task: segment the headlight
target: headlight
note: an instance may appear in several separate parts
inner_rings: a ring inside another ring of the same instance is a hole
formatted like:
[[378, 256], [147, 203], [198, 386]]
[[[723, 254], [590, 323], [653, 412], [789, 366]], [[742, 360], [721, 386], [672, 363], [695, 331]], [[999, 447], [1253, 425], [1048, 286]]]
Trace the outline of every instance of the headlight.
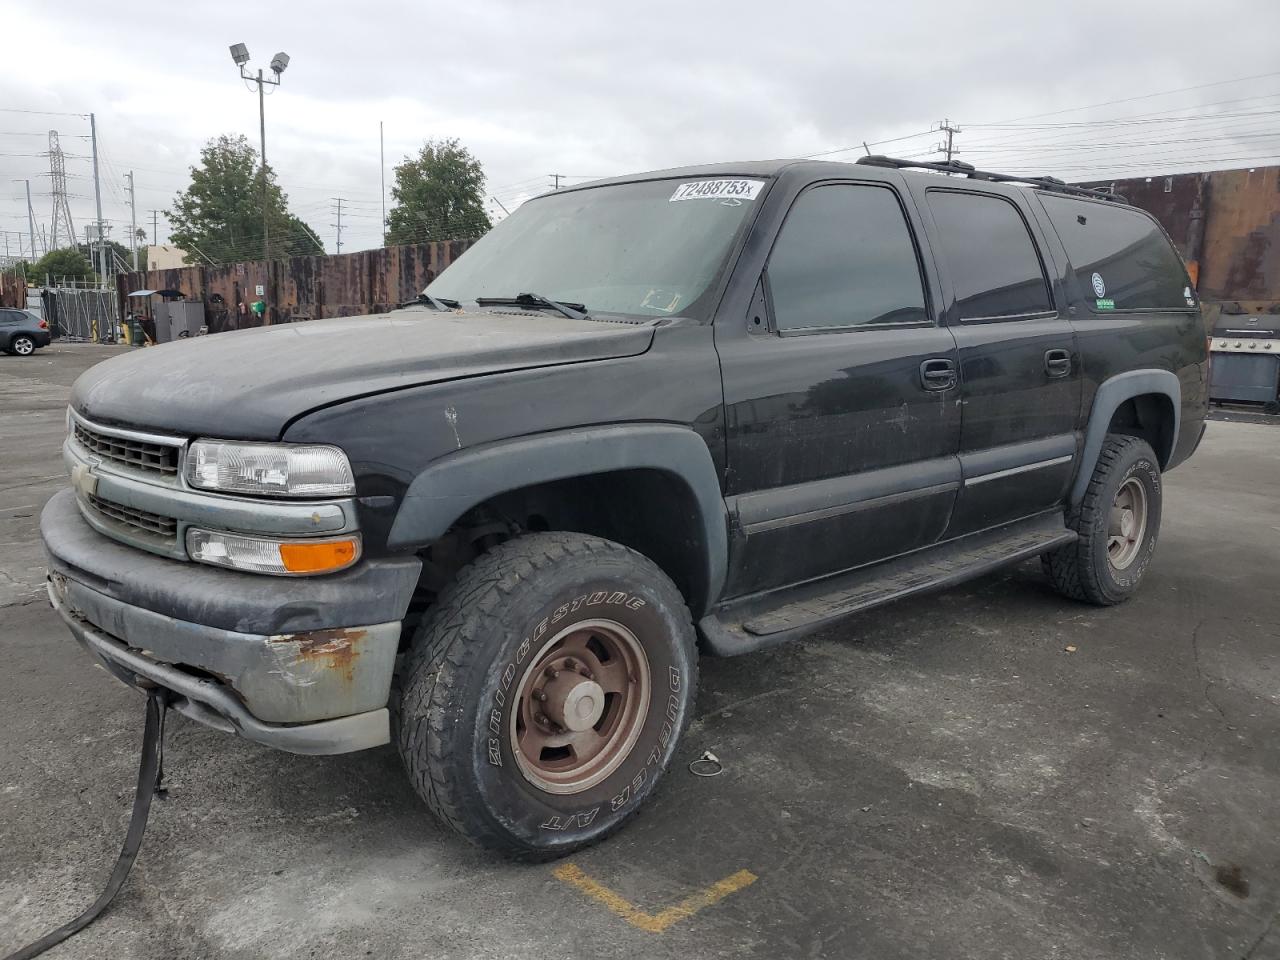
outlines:
[[296, 575], [332, 573], [349, 567], [358, 560], [361, 552], [359, 536], [351, 535], [335, 539], [284, 540], [253, 537], [207, 530], [191, 527], [186, 532], [186, 547], [191, 558], [199, 562], [250, 572], [280, 575]]
[[289, 497], [310, 497], [354, 494], [354, 482], [350, 464], [342, 450], [332, 446], [291, 444], [241, 443], [200, 439], [189, 446], [186, 458], [187, 481], [194, 487], [221, 492]]

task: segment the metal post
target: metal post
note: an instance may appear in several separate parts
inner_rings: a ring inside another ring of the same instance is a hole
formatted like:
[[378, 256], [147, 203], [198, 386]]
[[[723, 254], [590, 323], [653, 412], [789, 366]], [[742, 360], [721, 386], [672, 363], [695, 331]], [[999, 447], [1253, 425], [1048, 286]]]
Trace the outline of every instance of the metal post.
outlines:
[[263, 219], [263, 256], [265, 262], [269, 257], [269, 239], [267, 185], [267, 161], [265, 145], [265, 116], [263, 71], [260, 67], [257, 72], [257, 78], [260, 112], [261, 174], [262, 213]]
[[134, 175], [131, 170], [128, 175], [131, 216], [131, 224], [130, 233], [132, 256], [132, 268], [134, 272], [138, 272], [138, 251], [136, 217], [136, 202], [134, 180]]
[[107, 252], [105, 241], [99, 174], [98, 150], [96, 132], [96, 120], [95, 115], [90, 113], [91, 126], [92, 156], [94, 185], [99, 246], [100, 278], [101, 282], [105, 285], [108, 272]]
[[33, 209], [31, 200], [30, 180], [25, 180], [29, 221], [29, 227], [31, 234], [31, 254], [33, 262], [36, 260], [36, 233]]
[[383, 130], [383, 121], [379, 121], [380, 157], [381, 193], [381, 209], [382, 213], [381, 222], [381, 228], [383, 245], [386, 246], [386, 233], [387, 229], [386, 208], [385, 201], [386, 197], [385, 178], [385, 150]]
[[336, 254], [341, 254], [342, 240], [342, 205], [346, 198], [336, 197], [331, 199], [335, 201], [336, 205]]
[[152, 210], [153, 220], [153, 229], [151, 239], [152, 244], [159, 245], [158, 234], [158, 210]]

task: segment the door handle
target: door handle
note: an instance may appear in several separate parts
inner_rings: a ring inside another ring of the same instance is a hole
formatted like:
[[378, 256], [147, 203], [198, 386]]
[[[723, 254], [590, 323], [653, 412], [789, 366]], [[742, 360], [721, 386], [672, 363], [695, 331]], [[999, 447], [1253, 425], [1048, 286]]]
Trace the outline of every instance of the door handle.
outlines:
[[1051, 378], [1060, 378], [1068, 376], [1071, 371], [1071, 355], [1069, 351], [1064, 349], [1052, 349], [1047, 351], [1044, 356], [1044, 368], [1047, 375]]
[[956, 364], [953, 360], [945, 358], [934, 358], [924, 361], [920, 366], [920, 375], [922, 388], [929, 391], [944, 391], [955, 387], [957, 382]]

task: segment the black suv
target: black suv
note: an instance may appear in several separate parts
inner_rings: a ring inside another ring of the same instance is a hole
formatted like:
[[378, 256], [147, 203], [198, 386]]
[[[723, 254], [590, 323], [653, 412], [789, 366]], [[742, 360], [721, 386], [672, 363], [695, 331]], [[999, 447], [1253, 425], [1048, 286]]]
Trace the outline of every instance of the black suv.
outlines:
[[28, 311], [16, 309], [0, 309], [0, 350], [19, 356], [31, 356], [37, 348], [48, 346], [51, 341], [51, 335], [45, 320]]
[[750, 162], [656, 172], [555, 192], [529, 202], [472, 247], [411, 305], [390, 314], [243, 331], [139, 351], [95, 366], [74, 385], [64, 452], [74, 487], [52, 498], [42, 516], [52, 602], [76, 637], [125, 683], [166, 688], [178, 710], [202, 723], [292, 752], [335, 753], [395, 742], [419, 795], [444, 822], [475, 842], [524, 858], [562, 854], [615, 830], [653, 791], [693, 710], [699, 653], [743, 654], [802, 635], [869, 607], [1039, 555], [1049, 578], [1068, 598], [1113, 605], [1135, 591], [1152, 556], [1161, 517], [1161, 475], [1193, 454], [1205, 427], [1207, 343], [1198, 304], [1178, 255], [1154, 219], [1114, 198], [1046, 180], [1010, 181], [954, 163], [923, 172], [882, 157], [856, 163]]

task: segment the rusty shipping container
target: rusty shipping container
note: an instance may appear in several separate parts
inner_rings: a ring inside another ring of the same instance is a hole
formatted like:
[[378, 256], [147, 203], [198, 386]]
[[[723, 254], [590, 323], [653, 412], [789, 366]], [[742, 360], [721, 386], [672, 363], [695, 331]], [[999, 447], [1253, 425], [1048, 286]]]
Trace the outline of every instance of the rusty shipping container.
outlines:
[[[120, 274], [116, 285], [124, 311], [149, 312], [149, 305], [143, 301], [126, 299], [135, 290], [176, 290], [186, 299], [203, 301], [209, 333], [260, 325], [385, 312], [414, 297], [474, 241], [459, 240], [390, 247], [339, 255], [320, 255], [269, 261], [252, 261], [214, 266], [193, 265], [179, 268]], [[260, 298], [266, 303], [266, 312], [261, 322], [249, 307]]]

